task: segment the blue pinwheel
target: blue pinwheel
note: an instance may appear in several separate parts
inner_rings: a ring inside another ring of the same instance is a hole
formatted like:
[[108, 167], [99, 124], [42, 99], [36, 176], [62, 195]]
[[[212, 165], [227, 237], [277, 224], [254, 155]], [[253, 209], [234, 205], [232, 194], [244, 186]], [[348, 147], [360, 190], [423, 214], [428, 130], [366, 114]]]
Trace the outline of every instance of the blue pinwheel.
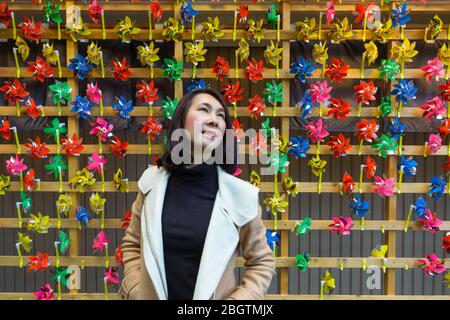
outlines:
[[76, 220], [80, 227], [82, 223], [85, 227], [86, 227], [88, 223], [91, 219], [91, 216], [89, 212], [83, 207], [78, 207], [76, 213]]
[[353, 212], [356, 215], [360, 218], [364, 218], [366, 214], [367, 215], [369, 207], [369, 203], [362, 200], [359, 194], [360, 193], [354, 193], [352, 196], [351, 201], [349, 205], [350, 208]]
[[396, 117], [392, 119], [386, 127], [386, 129], [390, 134], [390, 136], [396, 140], [399, 140], [400, 137], [405, 135], [405, 130], [407, 127], [407, 125], [403, 123], [400, 122], [398, 117]]
[[79, 96], [80, 95], [76, 96], [75, 100], [70, 103], [74, 106], [73, 107], [70, 111], [77, 114], [78, 117], [87, 120], [89, 115], [91, 115], [91, 109], [93, 105], [91, 101], [85, 97]]
[[427, 214], [426, 216], [427, 203], [421, 195], [417, 200], [415, 204], [415, 214], [420, 218], [425, 218], [426, 220]]
[[187, 92], [191, 92], [195, 90], [204, 89], [210, 88], [210, 84], [206, 84], [203, 79], [198, 80], [200, 81], [193, 80], [187, 87]]
[[89, 73], [93, 66], [87, 59], [80, 54], [77, 54], [77, 57], [75, 58], [70, 59], [70, 64], [66, 67], [70, 70], [74, 70], [75, 74], [80, 80], [84, 80], [84, 79]]
[[312, 96], [309, 90], [307, 90], [300, 103], [301, 115], [301, 119], [304, 120], [305, 120], [306, 116], [312, 112], [313, 105], [313, 101]]
[[402, 170], [402, 166], [403, 167], [403, 171], [406, 177], [410, 177], [416, 174], [417, 169], [417, 165], [418, 165], [417, 161], [413, 160], [412, 157], [406, 158], [405, 156], [401, 156], [400, 159], [400, 161], [397, 166], [398, 168], [398, 170]]
[[312, 62], [302, 57], [299, 57], [295, 63], [294, 61], [291, 65], [290, 73], [295, 75], [295, 78], [299, 80], [303, 83], [307, 82], [306, 81], [306, 77], [312, 76], [315, 69], [315, 67]]
[[192, 0], [188, 0], [183, 3], [180, 9], [180, 15], [183, 22], [185, 24], [192, 22], [193, 17], [195, 17], [198, 13], [198, 11], [193, 8], [193, 4]]
[[446, 183], [446, 181], [441, 178], [437, 176], [433, 176], [431, 180], [429, 192], [428, 190], [427, 194], [429, 195], [433, 198], [437, 200], [439, 200], [442, 196], [445, 189]]
[[394, 88], [391, 93], [392, 95], [396, 96], [396, 100], [398, 104], [401, 100], [401, 102], [406, 105], [406, 103], [407, 105], [409, 100], [413, 100], [417, 98], [416, 97], [415, 95], [418, 89], [414, 86], [414, 82], [412, 80], [408, 82], [404, 79], [401, 79], [398, 83], [394, 85]]
[[278, 244], [279, 239], [280, 241], [280, 236], [278, 232], [276, 231], [270, 231], [268, 228], [266, 231], [267, 243], [273, 251]]
[[405, 27], [404, 26], [412, 19], [409, 15], [409, 9], [408, 9], [406, 1], [401, 4], [396, 6], [396, 8], [391, 10], [392, 16], [392, 26], [395, 28], [399, 26]]
[[126, 101], [126, 99], [122, 96], [121, 95], [118, 99], [116, 96], [116, 99], [118, 103], [117, 104], [113, 104], [112, 107], [113, 109], [118, 111], [119, 112], [119, 116], [124, 119], [130, 119], [130, 115], [129, 113], [134, 110], [134, 106], [132, 106], [132, 100]]
[[288, 154], [292, 155], [295, 159], [302, 158], [306, 158], [306, 153], [309, 148], [309, 139], [298, 136], [297, 138], [293, 137], [290, 138], [291, 147], [288, 150]]

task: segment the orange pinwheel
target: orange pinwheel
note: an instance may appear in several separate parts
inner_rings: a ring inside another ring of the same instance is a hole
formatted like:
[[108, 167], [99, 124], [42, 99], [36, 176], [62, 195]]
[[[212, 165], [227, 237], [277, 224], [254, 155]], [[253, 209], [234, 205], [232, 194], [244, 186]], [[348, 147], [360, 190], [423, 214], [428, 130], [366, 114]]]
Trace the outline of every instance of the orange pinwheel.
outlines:
[[256, 61], [253, 57], [252, 60], [248, 60], [246, 61], [248, 65], [245, 70], [245, 77], [254, 83], [258, 81], [263, 79], [263, 75], [264, 69], [263, 64], [263, 60], [260, 60]]
[[158, 100], [158, 88], [154, 88], [154, 82], [152, 79], [148, 84], [146, 81], [142, 80], [141, 82], [136, 84], [136, 90], [137, 88], [136, 96], [140, 99], [142, 103], [146, 102], [148, 103], [152, 103]]
[[249, 99], [249, 104], [247, 108], [250, 111], [252, 119], [253, 118], [258, 119], [258, 116], [263, 115], [263, 111], [265, 110], [265, 106], [261, 98], [260, 98], [256, 93], [254, 97]]
[[35, 179], [35, 170], [33, 169], [31, 169], [25, 174], [24, 179], [24, 186], [27, 191], [31, 192], [37, 188], [38, 182], [39, 179]]
[[345, 192], [352, 193], [354, 189], [355, 185], [355, 184], [351, 175], [346, 172], [345, 171], [342, 182], [343, 186], [343, 192]]
[[364, 119], [355, 124], [358, 130], [355, 133], [360, 141], [365, 140], [368, 142], [372, 142], [372, 140], [377, 138], [377, 133], [379, 126], [375, 120], [373, 119], [368, 120]]
[[82, 138], [78, 139], [76, 134], [74, 133], [72, 137], [73, 138], [63, 138], [61, 141], [63, 148], [65, 153], [72, 156], [80, 156], [80, 153], [84, 150], [84, 146], [82, 146], [82, 142], [83, 140]]
[[159, 135], [162, 129], [162, 126], [157, 119], [151, 116], [148, 116], [146, 121], [143, 124], [143, 128], [139, 132], [144, 133], [149, 136], [151, 140], [155, 139], [157, 135]]
[[30, 265], [27, 270], [28, 272], [35, 271], [45, 271], [49, 265], [48, 257], [48, 253], [39, 253], [35, 256], [33, 256], [29, 257]]
[[0, 123], [1, 124], [0, 129], [0, 133], [1, 137], [7, 140], [9, 140], [11, 139], [11, 135], [10, 124], [9, 120], [5, 119], [3, 119]]
[[243, 93], [244, 89], [240, 87], [240, 80], [237, 80], [234, 84], [232, 83], [228, 84], [224, 84], [223, 88], [223, 92], [225, 100], [230, 103], [234, 104], [238, 101], [242, 100], [242, 96], [241, 94]]
[[127, 229], [131, 221], [132, 215], [132, 211], [127, 210], [126, 212], [125, 210], [122, 220], [121, 229]]
[[113, 142], [109, 145], [110, 149], [111, 153], [112, 153], [119, 158], [124, 158], [127, 152], [127, 148], [129, 143], [124, 141], [121, 141], [117, 135], [114, 135], [114, 137], [111, 142]]
[[[36, 105], [34, 99], [35, 98], [29, 98], [26, 103], [26, 111], [29, 116], [33, 118], [36, 118], [40, 116], [41, 115], [41, 111], [40, 110]], [[43, 106], [38, 106], [41, 107]]]
[[377, 164], [375, 160], [369, 156], [367, 156], [366, 161], [366, 178], [369, 179], [373, 177], [375, 175], [377, 167]]
[[29, 97], [29, 92], [25, 90], [26, 84], [22, 85], [22, 84], [18, 79], [14, 79], [11, 83], [11, 81], [5, 81], [5, 85], [1, 87], [0, 86], [0, 91], [4, 93], [4, 98], [13, 103], [19, 102], [24, 100], [28, 95]]
[[450, 132], [450, 122], [448, 118], [444, 118], [446, 119], [443, 119], [440, 126], [439, 127], [439, 133], [443, 141], [445, 139]]
[[228, 61], [226, 61], [226, 59], [218, 55], [214, 63], [213, 64], [213, 68], [212, 73], [216, 74], [219, 81], [222, 81], [225, 76], [226, 78], [229, 74], [230, 68]]
[[338, 98], [340, 99], [334, 98], [330, 99], [330, 103], [328, 106], [329, 110], [328, 111], [328, 116], [332, 116], [336, 119], [346, 119], [348, 115], [350, 112], [350, 102], [344, 102], [343, 97]]
[[329, 64], [325, 73], [326, 77], [330, 78], [331, 81], [342, 82], [344, 78], [348, 77], [348, 71], [350, 67], [349, 65], [345, 64], [342, 60], [335, 58], [333, 58], [331, 63]]
[[54, 68], [50, 63], [39, 56], [37, 56], [35, 61], [27, 62], [29, 66], [27, 70], [33, 74], [33, 79], [38, 80], [41, 82], [44, 82], [46, 78], [52, 77], [53, 75]]
[[350, 140], [350, 138], [347, 139], [342, 133], [340, 133], [336, 136], [331, 136], [330, 138], [331, 140], [327, 142], [327, 145], [330, 146], [333, 153], [335, 157], [346, 156], [347, 152], [351, 149]]
[[47, 147], [45, 143], [41, 143], [40, 140], [39, 136], [37, 136], [35, 141], [28, 139], [31, 143], [25, 143], [24, 146], [29, 149], [26, 151], [34, 158], [36, 159], [41, 158], [46, 158], [50, 151]]
[[132, 74], [129, 70], [129, 65], [127, 65], [127, 61], [125, 56], [124, 56], [120, 62], [116, 57], [116, 61], [112, 61], [113, 69], [113, 73], [116, 80], [118, 80], [127, 81], [128, 79]]
[[32, 19], [31, 19], [25, 16], [24, 16], [22, 21], [20, 25], [21, 26], [21, 30], [20, 30], [22, 35], [29, 40], [34, 41], [39, 41], [40, 39], [41, 34], [45, 32], [41, 27], [42, 23], [41, 21], [37, 22], [35, 22], [33, 16]]

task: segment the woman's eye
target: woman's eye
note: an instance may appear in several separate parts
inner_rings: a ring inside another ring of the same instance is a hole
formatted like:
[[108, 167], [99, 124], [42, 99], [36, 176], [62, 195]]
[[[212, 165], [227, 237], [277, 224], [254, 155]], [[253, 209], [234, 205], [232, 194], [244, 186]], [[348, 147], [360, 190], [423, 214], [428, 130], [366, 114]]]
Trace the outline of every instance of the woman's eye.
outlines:
[[224, 119], [225, 119], [225, 115], [223, 114], [219, 114], [219, 116], [223, 118]]

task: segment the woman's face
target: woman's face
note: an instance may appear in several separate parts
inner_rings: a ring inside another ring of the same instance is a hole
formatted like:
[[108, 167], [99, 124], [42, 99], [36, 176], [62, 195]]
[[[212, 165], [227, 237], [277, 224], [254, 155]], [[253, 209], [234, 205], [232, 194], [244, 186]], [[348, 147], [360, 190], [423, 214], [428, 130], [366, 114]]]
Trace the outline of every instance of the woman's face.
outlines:
[[212, 95], [205, 93], [201, 93], [194, 96], [187, 114], [186, 113], [185, 125], [185, 129], [189, 131], [191, 139], [197, 147], [201, 144], [201, 151], [206, 147], [214, 149], [219, 145], [223, 138], [226, 127], [225, 117], [226, 115], [223, 107], [219, 101]]

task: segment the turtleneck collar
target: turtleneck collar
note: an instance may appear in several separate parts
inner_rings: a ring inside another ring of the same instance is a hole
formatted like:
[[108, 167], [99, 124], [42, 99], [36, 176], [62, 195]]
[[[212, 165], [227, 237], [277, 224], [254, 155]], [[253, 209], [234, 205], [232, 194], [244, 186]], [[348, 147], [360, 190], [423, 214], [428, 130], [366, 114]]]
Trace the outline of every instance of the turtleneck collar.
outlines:
[[209, 177], [210, 178], [217, 174], [216, 163], [208, 164], [204, 162], [203, 163], [195, 165], [191, 167], [187, 167], [185, 164], [180, 165], [176, 165], [169, 169], [172, 174], [184, 180], [191, 181], [195, 181], [202, 180]]

